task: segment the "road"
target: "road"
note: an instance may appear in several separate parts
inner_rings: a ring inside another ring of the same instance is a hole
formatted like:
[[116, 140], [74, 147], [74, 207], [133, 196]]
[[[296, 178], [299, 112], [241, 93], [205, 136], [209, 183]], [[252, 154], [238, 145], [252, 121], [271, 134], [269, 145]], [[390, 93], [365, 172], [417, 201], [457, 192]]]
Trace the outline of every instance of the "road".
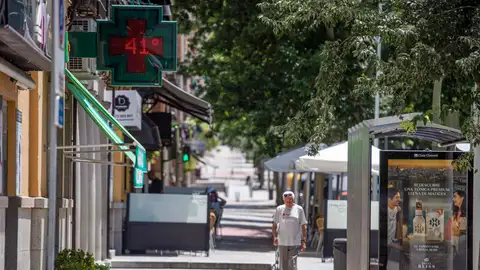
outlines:
[[[155, 269], [159, 270], [168, 269], [193, 269], [197, 268], [206, 269], [236, 269], [240, 266], [240, 269], [270, 269], [275, 259], [271, 236], [272, 217], [275, 210], [275, 202], [268, 199], [268, 192], [264, 190], [255, 190], [250, 198], [250, 192], [245, 192], [244, 179], [246, 170], [250, 174], [254, 171], [250, 169], [252, 165], [247, 163], [242, 155], [236, 152], [230, 152], [224, 147], [218, 154], [221, 158], [211, 158], [224, 163], [223, 169], [218, 169], [216, 181], [223, 181], [217, 176], [223, 173], [234, 172], [234, 174], [223, 180], [228, 187], [229, 194], [219, 193], [220, 196], [227, 199], [227, 203], [225, 207], [221, 222], [221, 226], [216, 242], [215, 250], [211, 252], [209, 257], [184, 254], [173, 257], [147, 256], [119, 256], [113, 259], [114, 270], [141, 269]], [[305, 257], [299, 256], [298, 261], [298, 269], [305, 270], [333, 270], [332, 262], [322, 263], [319, 257]], [[132, 262], [137, 262], [147, 268], [124, 268], [127, 267], [141, 267], [139, 266], [121, 266]], [[241, 194], [238, 202], [233, 194]], [[228, 162], [230, 167], [225, 166]], [[224, 265], [229, 264], [228, 268]]]
[[[239, 202], [229, 201], [225, 208], [218, 237], [216, 241], [216, 249], [211, 253], [210, 257], [198, 256], [194, 256], [187, 254], [174, 257], [134, 256], [119, 256], [113, 261], [131, 261], [133, 260], [145, 263], [164, 262], [170, 262], [174, 263], [185, 262], [202, 264], [202, 269], [209, 269], [208, 264], [236, 263], [240, 264], [245, 263], [273, 264], [275, 256], [271, 238], [271, 222], [275, 207], [274, 202], [266, 199], [268, 195], [266, 191], [255, 191], [253, 198], [242, 198]], [[300, 270], [332, 270], [334, 265], [330, 262], [322, 263], [320, 258], [316, 257], [298, 257], [298, 264]], [[148, 268], [151, 269], [173, 269], [171, 268]], [[113, 268], [116, 270], [121, 270], [126, 268]], [[128, 268], [131, 269], [146, 269], [144, 268]], [[214, 269], [224, 269], [215, 267]], [[155, 267], [163, 267], [159, 265]]]

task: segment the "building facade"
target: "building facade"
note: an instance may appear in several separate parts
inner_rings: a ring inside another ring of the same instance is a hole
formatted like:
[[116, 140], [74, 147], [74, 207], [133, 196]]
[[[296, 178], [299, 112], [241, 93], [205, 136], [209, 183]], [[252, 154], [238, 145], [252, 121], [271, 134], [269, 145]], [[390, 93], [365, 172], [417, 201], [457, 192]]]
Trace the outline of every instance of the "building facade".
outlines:
[[[20, 2], [15, 0], [0, 1], [0, 197], [0, 269], [46, 269], [48, 199], [47, 158], [48, 143], [47, 130], [49, 126], [48, 119], [50, 80], [51, 59], [50, 8], [53, 0]], [[110, 87], [108, 73], [96, 71], [94, 59], [70, 58], [66, 65], [64, 127], [58, 130], [57, 175], [57, 223], [56, 250], [75, 248], [92, 253], [98, 261], [109, 257], [111, 252], [120, 253], [126, 196], [128, 192], [141, 190], [133, 190], [134, 170], [130, 167], [138, 165], [138, 151], [133, 146], [145, 150], [140, 139], [146, 131], [133, 131], [123, 126], [114, 116], [115, 91], [136, 89]], [[162, 87], [157, 89], [143, 89], [139, 91], [144, 101], [149, 93], [157, 93], [161, 102], [155, 105], [150, 112], [159, 112], [172, 116], [173, 122], [177, 127], [187, 118], [183, 111], [190, 111], [205, 121], [210, 121], [210, 105], [189, 93], [189, 81], [185, 78], [170, 73], [165, 75]], [[114, 4], [132, 4], [128, 1], [103, 0], [99, 1], [65, 0], [65, 11], [68, 31], [95, 31], [95, 19], [107, 18], [110, 6]], [[181, 152], [181, 132], [171, 135], [176, 144], [167, 147], [158, 142], [152, 149], [164, 153], [161, 159], [147, 166], [169, 183], [174, 179], [179, 183], [185, 182], [183, 173], [172, 176], [174, 171], [183, 172], [181, 158], [178, 154], [176, 161], [171, 161], [172, 151]], [[186, 51], [185, 36], [178, 35], [179, 61], [183, 61]], [[171, 19], [170, 0], [149, 2], [164, 6], [164, 19]], [[112, 143], [125, 146], [121, 152], [113, 152]], [[163, 129], [171, 130], [171, 123], [164, 125], [151, 121], [150, 126], [160, 124]]]
[[[143, 119], [147, 118], [149, 123], [142, 124], [142, 131], [132, 133], [137, 134], [139, 141], [144, 145], [156, 145], [146, 150], [152, 152], [159, 152], [158, 156], [153, 154], [149, 163], [149, 170], [153, 172], [157, 178], [162, 179], [165, 186], [190, 186], [193, 172], [185, 171], [182, 155], [182, 150], [187, 144], [187, 130], [185, 126], [187, 119], [192, 118], [211, 124], [212, 120], [212, 112], [210, 104], [193, 95], [191, 79], [179, 74], [164, 72], [161, 87], [142, 89], [137, 89], [143, 99]], [[132, 187], [133, 174], [131, 170], [116, 167], [113, 173], [113, 195], [112, 208], [110, 214], [111, 225], [110, 240], [111, 253], [119, 255], [125, 252], [123, 239], [128, 193], [133, 192], [148, 192], [149, 179], [145, 175], [145, 187], [141, 190], [137, 190]], [[190, 35], [178, 34], [177, 39], [177, 56], [178, 62], [184, 62], [188, 52]], [[171, 1], [163, 0], [160, 4], [164, 6], [164, 20], [175, 20], [170, 11]], [[150, 133], [154, 128], [159, 130], [159, 138], [147, 137], [145, 133]], [[124, 158], [120, 153], [114, 153], [114, 162], [123, 162]]]
[[[22, 2], [8, 0], [0, 2], [0, 131], [0, 206], [0, 269], [45, 269], [47, 202], [46, 156], [47, 134], [47, 100], [49, 88], [49, 70], [51, 66], [49, 45], [51, 41], [48, 34], [48, 20], [50, 13], [47, 8], [48, 3], [33, 1], [27, 5]], [[70, 244], [68, 218], [73, 203], [70, 198], [59, 195], [59, 233], [56, 241], [59, 248], [67, 248]]]

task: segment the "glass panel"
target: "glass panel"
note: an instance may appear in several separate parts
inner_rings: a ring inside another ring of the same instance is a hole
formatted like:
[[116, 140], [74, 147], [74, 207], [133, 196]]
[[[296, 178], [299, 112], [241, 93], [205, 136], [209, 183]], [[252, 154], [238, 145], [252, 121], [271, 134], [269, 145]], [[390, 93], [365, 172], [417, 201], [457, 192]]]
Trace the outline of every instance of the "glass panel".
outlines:
[[129, 204], [129, 222], [141, 222], [164, 223], [185, 223], [206, 224], [207, 222], [208, 208], [208, 195], [188, 194], [139, 194], [131, 194]]
[[381, 228], [381, 252], [380, 259], [383, 265], [381, 269], [403, 269], [407, 270], [426, 269], [443, 269], [441, 270], [467, 269], [467, 241], [468, 237], [467, 222], [468, 211], [467, 206], [468, 174], [457, 172], [451, 162], [459, 155], [450, 152], [387, 152], [382, 155], [382, 172], [381, 183], [382, 187], [381, 204], [382, 208], [380, 216]]

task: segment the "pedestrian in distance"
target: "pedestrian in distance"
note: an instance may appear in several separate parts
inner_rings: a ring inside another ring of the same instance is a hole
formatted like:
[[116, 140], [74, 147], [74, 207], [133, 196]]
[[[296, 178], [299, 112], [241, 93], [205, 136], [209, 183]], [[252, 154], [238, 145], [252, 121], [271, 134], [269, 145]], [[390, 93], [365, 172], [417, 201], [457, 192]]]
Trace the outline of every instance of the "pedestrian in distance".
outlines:
[[149, 193], [163, 193], [163, 181], [157, 177], [156, 176], [154, 171], [149, 171], [147, 175], [151, 182], [149, 186]]
[[307, 229], [306, 228], [307, 223], [304, 210], [301, 206], [294, 203], [294, 198], [295, 194], [291, 191], [285, 191], [283, 195], [284, 204], [277, 207], [275, 213], [272, 227], [273, 243], [277, 248], [280, 270], [297, 270], [297, 261], [298, 251], [303, 252], [306, 248]]

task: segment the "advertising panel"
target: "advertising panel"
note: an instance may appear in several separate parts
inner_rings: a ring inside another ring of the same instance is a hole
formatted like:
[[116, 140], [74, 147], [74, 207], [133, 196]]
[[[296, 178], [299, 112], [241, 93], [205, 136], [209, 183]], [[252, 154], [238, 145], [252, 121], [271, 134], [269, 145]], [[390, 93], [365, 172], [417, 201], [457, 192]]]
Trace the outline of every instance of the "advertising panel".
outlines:
[[451, 152], [386, 151], [381, 152], [381, 173], [380, 182], [381, 188], [380, 211], [380, 268], [389, 270], [398, 269], [412, 270], [423, 269], [438, 269], [445, 270], [470, 269], [471, 250], [469, 240], [472, 236], [471, 225], [471, 213], [469, 187], [472, 178], [470, 174], [457, 171], [453, 161], [459, 157], [461, 153]]

